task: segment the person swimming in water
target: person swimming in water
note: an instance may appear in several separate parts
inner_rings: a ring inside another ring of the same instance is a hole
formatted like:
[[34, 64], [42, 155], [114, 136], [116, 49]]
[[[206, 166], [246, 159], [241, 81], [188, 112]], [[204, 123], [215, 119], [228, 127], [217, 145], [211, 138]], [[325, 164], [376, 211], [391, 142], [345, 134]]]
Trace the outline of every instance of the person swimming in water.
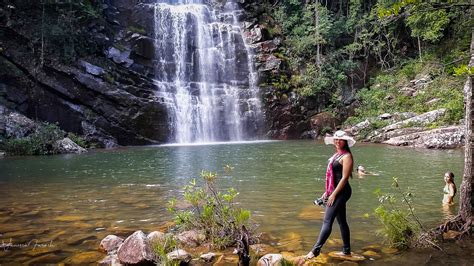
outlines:
[[364, 167], [362, 165], [358, 165], [357, 167], [357, 171], [359, 178], [362, 178], [367, 175], [371, 175], [378, 176], [379, 174], [371, 172], [366, 171]]
[[454, 203], [454, 197], [456, 194], [456, 186], [454, 182], [454, 174], [451, 172], [446, 172], [444, 176], [445, 185], [443, 189], [444, 196], [443, 197], [442, 203], [446, 205], [450, 205]]

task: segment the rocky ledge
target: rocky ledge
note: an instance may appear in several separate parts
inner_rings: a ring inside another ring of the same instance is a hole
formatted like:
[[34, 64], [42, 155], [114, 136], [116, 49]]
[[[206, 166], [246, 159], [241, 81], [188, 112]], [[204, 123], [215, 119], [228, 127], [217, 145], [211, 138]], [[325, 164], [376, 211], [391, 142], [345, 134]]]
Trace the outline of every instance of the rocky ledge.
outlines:
[[[462, 147], [464, 144], [465, 127], [462, 125], [458, 125], [434, 128], [446, 113], [446, 109], [439, 109], [418, 115], [411, 113], [398, 113], [390, 114], [386, 113], [381, 115], [376, 118], [368, 119], [346, 130], [357, 137], [360, 141], [368, 142], [381, 143], [398, 146], [407, 146], [419, 148], [438, 149], [450, 149]], [[375, 129], [376, 125], [381, 123], [387, 125], [383, 127]]]

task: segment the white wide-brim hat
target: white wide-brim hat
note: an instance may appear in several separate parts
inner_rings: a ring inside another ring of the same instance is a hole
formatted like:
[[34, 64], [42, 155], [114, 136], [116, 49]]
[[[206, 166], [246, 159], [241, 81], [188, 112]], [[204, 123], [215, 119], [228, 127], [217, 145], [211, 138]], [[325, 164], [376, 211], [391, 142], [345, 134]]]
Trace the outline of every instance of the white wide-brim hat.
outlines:
[[335, 139], [342, 139], [347, 141], [348, 142], [348, 146], [351, 147], [356, 143], [356, 141], [344, 131], [340, 130], [339, 130], [335, 132], [333, 136], [328, 136], [324, 138], [324, 141], [326, 145], [333, 144]]

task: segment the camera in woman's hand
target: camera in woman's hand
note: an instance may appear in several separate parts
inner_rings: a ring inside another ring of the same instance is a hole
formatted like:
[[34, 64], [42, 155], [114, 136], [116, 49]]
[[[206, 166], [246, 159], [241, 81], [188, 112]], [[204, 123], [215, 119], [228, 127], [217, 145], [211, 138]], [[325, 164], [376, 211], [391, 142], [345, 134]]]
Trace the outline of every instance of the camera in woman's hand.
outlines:
[[327, 198], [321, 197], [322, 198], [317, 198], [314, 202], [315, 205], [322, 206], [322, 207], [326, 206], [327, 200]]

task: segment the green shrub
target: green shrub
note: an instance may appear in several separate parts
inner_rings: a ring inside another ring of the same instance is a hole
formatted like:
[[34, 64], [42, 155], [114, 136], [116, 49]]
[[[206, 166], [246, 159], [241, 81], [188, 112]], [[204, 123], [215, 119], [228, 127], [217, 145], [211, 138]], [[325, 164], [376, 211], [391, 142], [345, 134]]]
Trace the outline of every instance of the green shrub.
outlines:
[[155, 255], [159, 261], [159, 265], [179, 265], [179, 262], [171, 261], [170, 262], [167, 256], [168, 253], [173, 251], [177, 246], [177, 241], [172, 234], [166, 234], [163, 239], [151, 243], [153, 251], [154, 251]]
[[80, 146], [84, 148], [89, 148], [89, 146], [84, 138], [75, 134], [71, 132], [68, 133], [68, 138], [69, 138], [74, 142]]
[[[425, 231], [420, 221], [414, 212], [412, 205], [413, 194], [409, 191], [405, 192], [401, 190], [397, 178], [393, 177], [393, 181], [392, 185], [396, 190], [401, 200], [400, 200], [392, 193], [382, 193], [380, 189], [378, 189], [374, 192], [378, 198], [380, 204], [374, 211], [375, 216], [379, 219], [383, 226], [381, 233], [386, 239], [390, 246], [400, 249], [405, 249], [411, 247], [416, 243], [423, 240], [419, 239], [421, 231]], [[407, 210], [402, 209], [403, 207], [397, 204], [398, 202], [407, 207]]]
[[[219, 191], [216, 185], [217, 173], [202, 170], [200, 175], [204, 183], [200, 187], [194, 178], [188, 185], [184, 187], [184, 200], [192, 206], [189, 210], [176, 210], [176, 204], [177, 200], [173, 199], [169, 202], [168, 209], [174, 216], [177, 225], [179, 229], [184, 230], [194, 229], [204, 232], [207, 240], [209, 240], [214, 247], [219, 249], [228, 247], [234, 245], [240, 235], [240, 231], [243, 224], [249, 229], [250, 211], [242, 208], [237, 208], [234, 202], [235, 197], [239, 194], [235, 189], [230, 188], [225, 192]], [[227, 171], [232, 168], [226, 168]]]
[[29, 138], [21, 138], [19, 139], [7, 139], [5, 142], [5, 151], [6, 151], [8, 155], [33, 155], [34, 153], [34, 148]]
[[5, 149], [8, 155], [42, 155], [55, 154], [58, 152], [55, 147], [55, 142], [63, 138], [65, 134], [65, 132], [59, 128], [57, 124], [53, 124], [44, 122], [35, 129], [35, 132], [27, 137], [18, 139], [7, 139], [5, 143]]

